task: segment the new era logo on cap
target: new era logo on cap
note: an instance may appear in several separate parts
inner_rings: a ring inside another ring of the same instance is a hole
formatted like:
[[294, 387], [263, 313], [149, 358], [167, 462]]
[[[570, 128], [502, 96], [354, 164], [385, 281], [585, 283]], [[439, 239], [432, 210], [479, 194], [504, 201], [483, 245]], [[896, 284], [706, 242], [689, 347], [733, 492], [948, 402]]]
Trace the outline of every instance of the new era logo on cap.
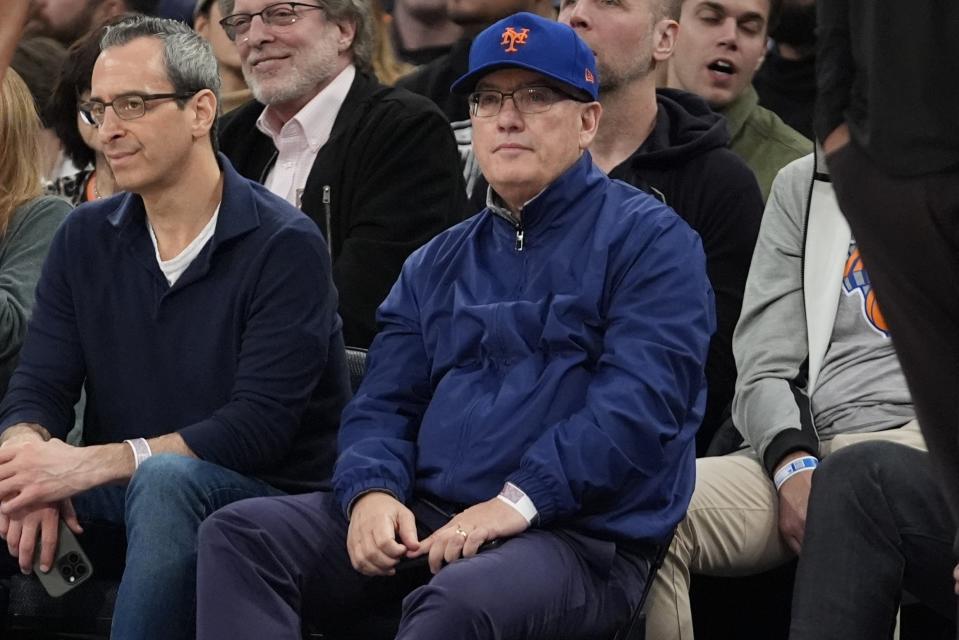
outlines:
[[474, 41], [470, 51], [469, 72], [457, 80], [450, 89], [457, 93], [470, 93], [480, 78], [495, 70], [503, 68], [523, 68], [551, 78], [588, 95], [595, 101], [598, 96], [598, 75], [595, 58], [591, 50], [569, 26], [526, 12], [513, 15], [496, 23], [479, 34]]

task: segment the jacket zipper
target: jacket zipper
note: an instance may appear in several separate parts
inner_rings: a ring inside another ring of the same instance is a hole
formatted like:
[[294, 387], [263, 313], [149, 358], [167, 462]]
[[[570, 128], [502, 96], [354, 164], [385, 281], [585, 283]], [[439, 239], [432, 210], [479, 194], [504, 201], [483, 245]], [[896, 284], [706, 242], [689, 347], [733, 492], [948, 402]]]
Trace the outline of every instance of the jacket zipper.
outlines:
[[522, 219], [518, 220], [510, 214], [503, 213], [497, 208], [493, 208], [492, 211], [493, 215], [501, 218], [513, 226], [515, 233], [515, 238], [514, 249], [518, 252], [522, 252], [525, 247], [525, 228], [523, 224]]
[[332, 242], [331, 205], [331, 185], [324, 185], [322, 192], [322, 202], [325, 214], [325, 226], [328, 249], [332, 256]]

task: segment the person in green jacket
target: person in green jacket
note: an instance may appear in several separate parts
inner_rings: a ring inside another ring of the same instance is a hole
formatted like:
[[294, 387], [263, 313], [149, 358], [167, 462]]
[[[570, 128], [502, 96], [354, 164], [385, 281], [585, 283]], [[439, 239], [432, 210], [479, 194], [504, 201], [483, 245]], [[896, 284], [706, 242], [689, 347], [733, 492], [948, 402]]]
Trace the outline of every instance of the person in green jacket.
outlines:
[[787, 125], [771, 111], [760, 106], [752, 81], [766, 55], [769, 29], [776, 26], [781, 0], [672, 0], [680, 25], [673, 54], [667, 72], [667, 86], [696, 93], [706, 100], [712, 108], [726, 117], [731, 138], [730, 148], [746, 162], [756, 175], [765, 201], [777, 172], [787, 164], [812, 152], [812, 142]]
[[15, 71], [8, 69], [0, 84], [0, 164], [0, 247], [0, 397], [5, 392], [17, 360], [34, 302], [34, 292], [53, 234], [72, 207], [66, 201], [56, 197], [42, 196], [40, 157], [36, 152], [39, 144], [40, 122], [32, 97], [25, 83]]

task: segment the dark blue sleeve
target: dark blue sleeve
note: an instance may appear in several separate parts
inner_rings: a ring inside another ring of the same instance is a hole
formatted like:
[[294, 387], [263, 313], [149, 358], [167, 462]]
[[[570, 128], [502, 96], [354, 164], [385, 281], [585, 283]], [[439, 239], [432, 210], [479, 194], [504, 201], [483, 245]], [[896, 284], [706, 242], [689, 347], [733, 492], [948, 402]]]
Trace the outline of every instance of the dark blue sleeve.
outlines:
[[531, 497], [543, 524], [577, 515], [585, 504], [604, 504], [611, 498], [633, 491], [640, 481], [657, 489], [643, 493], [643, 503], [634, 507], [653, 513], [673, 501], [674, 484], [663, 480], [684, 467], [680, 455], [691, 455], [689, 447], [668, 446], [672, 440], [691, 442], [702, 416], [705, 399], [704, 365], [711, 336], [715, 328], [714, 300], [705, 270], [705, 258], [699, 238], [676, 215], [654, 227], [639, 228], [631, 237], [610, 289], [604, 349], [588, 389], [584, 408], [548, 429], [524, 452], [519, 469], [507, 478]]
[[200, 458], [240, 472], [253, 472], [269, 469], [287, 455], [300, 426], [302, 414], [326, 364], [331, 337], [339, 328], [336, 291], [332, 284], [329, 252], [311, 221], [305, 218], [273, 235], [261, 256], [261, 265], [249, 304], [248, 315], [237, 355], [235, 379], [230, 400], [208, 418], [177, 430], [188, 446]]
[[338, 449], [340, 453], [335, 469], [333, 481], [335, 496], [345, 513], [356, 496], [373, 489], [384, 490], [405, 502], [413, 495], [417, 435], [420, 423], [432, 396], [429, 359], [424, 344], [415, 296], [408, 276], [410, 259], [378, 313], [379, 332], [371, 348], [367, 363], [367, 372], [360, 388], [344, 412], [339, 435]]
[[79, 397], [85, 376], [85, 367], [75, 314], [74, 295], [69, 276], [68, 247], [76, 231], [69, 222], [61, 226], [54, 237], [37, 285], [35, 304], [17, 366], [0, 409], [0, 430], [19, 423], [36, 423], [47, 429], [53, 437], [64, 439], [74, 423], [74, 406]]

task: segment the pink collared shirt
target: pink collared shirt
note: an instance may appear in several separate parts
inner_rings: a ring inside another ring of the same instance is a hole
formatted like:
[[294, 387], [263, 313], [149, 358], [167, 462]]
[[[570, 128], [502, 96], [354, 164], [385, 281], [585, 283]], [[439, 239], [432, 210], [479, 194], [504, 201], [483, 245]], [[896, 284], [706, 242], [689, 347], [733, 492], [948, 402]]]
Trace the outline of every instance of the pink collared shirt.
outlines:
[[345, 100], [356, 74], [355, 66], [349, 65], [326, 87], [304, 106], [295, 116], [285, 123], [280, 123], [272, 109], [268, 107], [262, 112], [256, 123], [257, 128], [272, 139], [278, 153], [276, 160], [265, 181], [265, 186], [272, 192], [282, 197], [295, 206], [300, 207], [302, 194], [310, 172], [320, 150], [329, 138], [337, 115]]

